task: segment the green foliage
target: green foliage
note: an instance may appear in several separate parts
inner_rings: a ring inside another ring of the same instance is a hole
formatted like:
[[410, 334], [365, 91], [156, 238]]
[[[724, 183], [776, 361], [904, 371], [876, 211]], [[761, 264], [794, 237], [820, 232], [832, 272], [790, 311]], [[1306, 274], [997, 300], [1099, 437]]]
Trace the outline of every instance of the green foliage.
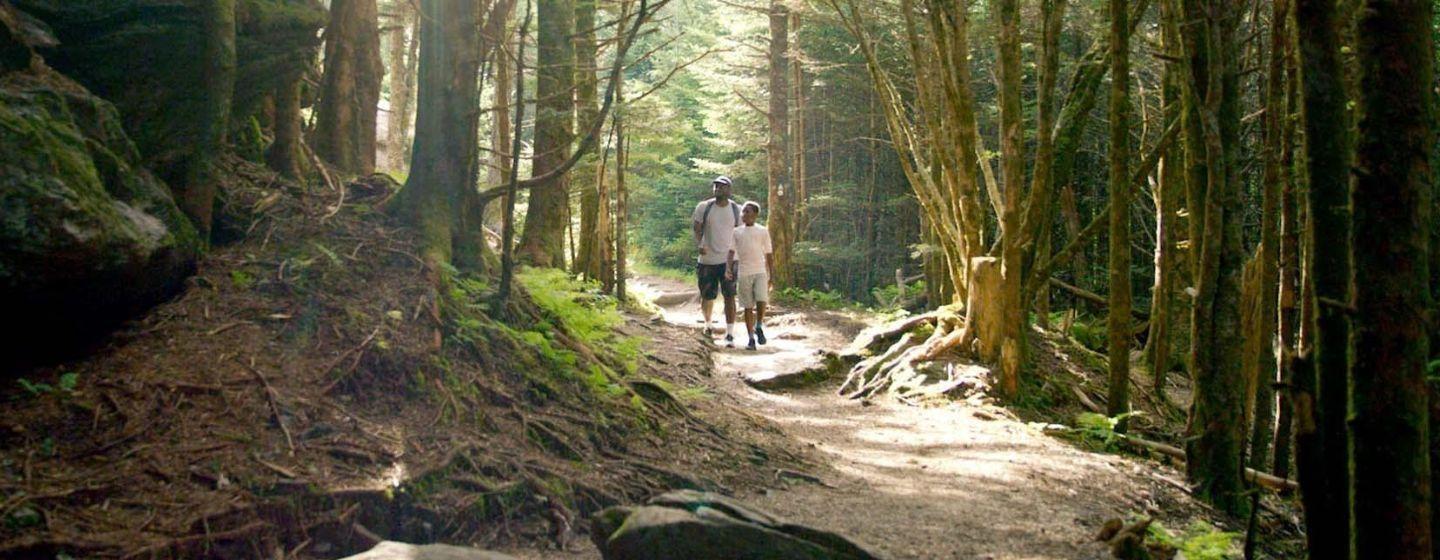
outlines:
[[245, 291], [250, 289], [255, 285], [256, 281], [255, 277], [245, 270], [237, 269], [230, 272], [230, 278], [234, 287], [238, 290]]
[[860, 305], [847, 299], [844, 295], [839, 292], [797, 288], [785, 288], [778, 291], [775, 296], [778, 301], [807, 306], [827, 310], [836, 310], [860, 307]]
[[1221, 531], [1210, 525], [1201, 521], [1195, 521], [1182, 533], [1177, 536], [1156, 521], [1147, 528], [1148, 540], [1179, 551], [1187, 558], [1193, 560], [1227, 560], [1241, 557], [1238, 545], [1239, 533]]
[[926, 295], [927, 286], [923, 279], [905, 286], [905, 292], [901, 294], [898, 286], [892, 283], [879, 286], [871, 289], [871, 293], [878, 310], [891, 310], [907, 308]]
[[1131, 412], [1111, 417], [1096, 413], [1084, 412], [1077, 415], [1075, 419], [1075, 427], [1070, 431], [1079, 442], [1088, 447], [1111, 451], [1116, 450], [1121, 436], [1116, 431], [1116, 426], [1122, 421], [1131, 416], [1138, 414], [1140, 412]]
[[26, 393], [33, 397], [56, 393], [68, 396], [74, 393], [78, 385], [79, 377], [78, 373], [72, 372], [66, 372], [59, 377], [55, 385], [41, 382], [33, 382], [24, 378], [20, 378], [16, 381]]

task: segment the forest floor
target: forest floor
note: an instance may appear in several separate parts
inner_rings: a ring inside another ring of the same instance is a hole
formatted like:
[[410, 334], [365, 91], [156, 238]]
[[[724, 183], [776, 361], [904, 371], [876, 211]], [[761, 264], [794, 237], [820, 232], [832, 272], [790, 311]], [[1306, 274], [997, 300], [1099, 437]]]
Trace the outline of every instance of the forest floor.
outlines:
[[[1170, 466], [1133, 457], [1087, 451], [1043, 434], [1039, 424], [1024, 423], [1008, 412], [972, 399], [938, 406], [909, 406], [885, 398], [864, 402], [846, 399], [834, 393], [838, 379], [811, 387], [774, 393], [754, 389], [743, 380], [747, 374], [788, 373], [816, 365], [818, 350], [843, 348], [865, 325], [862, 319], [828, 311], [779, 308], [766, 325], [772, 342], [756, 351], [713, 345], [715, 391], [780, 427], [784, 435], [807, 448], [813, 471], [777, 473], [772, 484], [740, 490], [737, 497], [790, 520], [846, 535], [887, 559], [975, 558], [979, 559], [1110, 558], [1109, 548], [1093, 539], [1106, 520], [1152, 517], [1179, 536], [1199, 523], [1215, 523], [1213, 513], [1182, 491], [1184, 475]], [[668, 303], [664, 319], [673, 325], [701, 331], [697, 302], [682, 295], [695, 289], [670, 279], [642, 278], [640, 287]], [[588, 544], [571, 552], [511, 551], [531, 559], [599, 558]]]

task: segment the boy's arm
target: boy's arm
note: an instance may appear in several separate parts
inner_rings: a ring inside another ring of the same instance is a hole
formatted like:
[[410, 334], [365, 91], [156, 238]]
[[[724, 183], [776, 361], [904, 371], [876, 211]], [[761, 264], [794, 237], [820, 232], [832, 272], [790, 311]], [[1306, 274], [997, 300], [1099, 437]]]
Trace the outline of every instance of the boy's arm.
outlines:
[[774, 280], [773, 253], [769, 252], [765, 253], [765, 257], [767, 272], [767, 281], [770, 287], [773, 287]]

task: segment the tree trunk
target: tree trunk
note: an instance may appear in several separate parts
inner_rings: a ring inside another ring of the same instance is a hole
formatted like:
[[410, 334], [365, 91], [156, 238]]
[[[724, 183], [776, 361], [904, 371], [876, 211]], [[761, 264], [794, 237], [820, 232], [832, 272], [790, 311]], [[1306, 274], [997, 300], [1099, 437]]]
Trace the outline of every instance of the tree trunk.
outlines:
[[789, 10], [781, 0], [771, 0], [769, 8], [769, 57], [768, 82], [769, 98], [767, 112], [769, 133], [767, 149], [768, 203], [769, 217], [767, 223], [773, 241], [775, 282], [779, 287], [791, 286], [793, 234], [794, 230], [792, 201], [794, 188], [790, 157], [789, 104], [790, 82], [789, 67], [791, 55], [789, 45]]
[[1278, 361], [1276, 350], [1279, 288], [1280, 202], [1285, 171], [1283, 167], [1288, 158], [1283, 152], [1282, 129], [1285, 125], [1285, 61], [1288, 32], [1288, 5], [1286, 0], [1274, 0], [1272, 12], [1272, 25], [1266, 91], [1264, 125], [1265, 161], [1262, 182], [1261, 245], [1257, 251], [1258, 315], [1253, 335], [1257, 343], [1256, 392], [1249, 456], [1250, 466], [1258, 471], [1267, 471], [1275, 424], [1274, 386], [1277, 381]]
[[1191, 207], [1192, 220], [1199, 213], [1203, 225], [1191, 240], [1199, 242], [1195, 292], [1192, 320], [1191, 370], [1195, 385], [1187, 444], [1187, 471], [1196, 495], [1225, 512], [1238, 515], [1245, 510], [1241, 461], [1244, 438], [1244, 397], [1236, 389], [1244, 384], [1241, 363], [1243, 343], [1240, 327], [1241, 270], [1243, 266], [1241, 191], [1237, 160], [1240, 122], [1236, 20], [1243, 10], [1225, 0], [1183, 0], [1186, 21], [1191, 22], [1184, 37], [1189, 74], [1187, 102], [1193, 106], [1186, 124], [1192, 128], [1187, 149], [1194, 181], [1203, 181], [1203, 187], [1189, 185], [1192, 192], [1203, 188], [1203, 196], [1192, 196], [1191, 202], [1203, 205], [1202, 213], [1196, 205]]
[[1301, 271], [1299, 205], [1294, 153], [1295, 149], [1295, 117], [1298, 105], [1297, 90], [1299, 86], [1293, 35], [1287, 33], [1285, 47], [1284, 114], [1281, 119], [1281, 199], [1279, 293], [1279, 374], [1283, 388], [1280, 392], [1274, 450], [1273, 473], [1280, 478], [1289, 478], [1293, 445], [1293, 415], [1292, 397], [1296, 376], [1296, 356], [1299, 352], [1300, 304], [1299, 290]]
[[[512, 165], [515, 156], [512, 152], [513, 136], [511, 115], [513, 111], [512, 96], [515, 90], [514, 75], [520, 62], [517, 57], [518, 45], [508, 27], [504, 37], [497, 38], [497, 45], [504, 45], [497, 50], [495, 69], [495, 98], [494, 125], [491, 137], [491, 158], [489, 166], [489, 184], [494, 185], [509, 185]], [[508, 221], [502, 213], [514, 210], [508, 196], [504, 196], [494, 211], [487, 210], [485, 220], [487, 225], [498, 231], [503, 230]]]
[[628, 299], [627, 287], [628, 227], [628, 193], [626, 180], [629, 157], [629, 141], [625, 135], [624, 125], [623, 82], [623, 74], [616, 76], [616, 105], [613, 124], [616, 141], [616, 204], [614, 234], [615, 244], [614, 250], [615, 258], [615, 296], [622, 302]]
[[[1129, 357], [1131, 342], [1130, 222], [1129, 117], [1129, 70], [1128, 9], [1126, 0], [1110, 0], [1111, 89], [1109, 95], [1109, 174], [1110, 204], [1108, 332], [1109, 387], [1106, 413], [1113, 418], [1129, 413]], [[1122, 420], [1115, 428], [1123, 431], [1125, 424]]]
[[[411, 39], [412, 30], [418, 31], [413, 4], [408, 1], [396, 2], [396, 27], [392, 32], [389, 54], [390, 94], [389, 103], [390, 109], [387, 119], [386, 151], [388, 158], [387, 165], [391, 171], [403, 171], [409, 168], [410, 147], [410, 130], [412, 122], [415, 47], [418, 41]], [[495, 121], [506, 120], [503, 116]]]
[[274, 95], [275, 111], [273, 126], [274, 138], [265, 155], [268, 166], [290, 180], [299, 181], [303, 178], [302, 153], [302, 117], [300, 107], [301, 90], [304, 80], [298, 77], [293, 82], [279, 87]]
[[[999, 312], [1003, 317], [999, 387], [1001, 395], [1011, 399], [1018, 395], [1020, 370], [1023, 363], [1026, 310], [1020, 299], [1024, 280], [1021, 224], [1025, 170], [1020, 55], [1019, 13], [1018, 0], [996, 0], [995, 4], [998, 27], [997, 45], [999, 61], [997, 69], [999, 83], [1000, 137], [1003, 178], [1003, 210], [1001, 216], [1001, 267], [1004, 280], [1001, 287]], [[1128, 320], [1128, 315], [1122, 315], [1122, 320]]]
[[478, 76], [482, 54], [479, 25], [480, 12], [476, 2], [469, 0], [423, 0], [420, 5], [420, 39], [415, 153], [407, 183], [396, 198], [395, 213], [418, 229], [422, 246], [422, 258], [435, 275], [448, 263], [473, 268], [480, 264], [484, 246], [481, 225], [467, 210], [479, 210], [468, 201], [478, 194], [474, 187], [478, 169]]
[[376, 115], [384, 69], [381, 60], [376, 0], [332, 0], [329, 24], [325, 31], [324, 75], [322, 81], [312, 146], [318, 155], [345, 173], [363, 175], [374, 173], [376, 151]]
[[1309, 187], [1310, 257], [1306, 272], [1315, 298], [1304, 303], [1316, 306], [1316, 334], [1312, 338], [1313, 372], [1297, 371], [1294, 398], [1298, 473], [1306, 519], [1308, 548], [1318, 557], [1350, 559], [1350, 480], [1346, 416], [1349, 403], [1350, 316], [1338, 305], [1316, 305], [1320, 300], [1345, 304], [1351, 301], [1351, 232], [1350, 153], [1335, 4], [1324, 0], [1296, 0], [1296, 16]]
[[[537, 42], [537, 80], [534, 152], [531, 176], [538, 176], [560, 167], [570, 156], [573, 139], [575, 59], [573, 36], [575, 29], [575, 10], [573, 0], [537, 0], [538, 37]], [[569, 197], [569, 179], [564, 174], [531, 188], [524, 229], [516, 255], [523, 261], [536, 266], [561, 268], [565, 266], [564, 238]]]
[[[1033, 245], [1034, 249], [1027, 256], [1024, 270], [1031, 270], [1037, 263], [1049, 258], [1051, 247], [1051, 225], [1054, 211], [1055, 165], [1055, 96], [1060, 65], [1059, 56], [1060, 48], [1059, 41], [1062, 33], [1067, 0], [1041, 0], [1042, 24], [1039, 82], [1037, 86], [1036, 154], [1030, 190], [1022, 219], [1023, 245]], [[1034, 301], [1037, 318], [1043, 328], [1048, 324], [1050, 291], [1047, 283], [1037, 288], [1036, 294], [1027, 294], [1023, 284], [1021, 297], [1025, 302]]]
[[[1174, 362], [1173, 330], [1176, 325], [1175, 294], [1181, 263], [1176, 254], [1180, 237], [1178, 209], [1181, 207], [1185, 176], [1182, 149], [1173, 142], [1164, 148], [1159, 171], [1159, 184], [1155, 191], [1156, 221], [1155, 282], [1152, 290], [1151, 325], [1144, 352], [1145, 358], [1151, 369], [1154, 395], [1163, 400], [1168, 400], [1166, 389], [1167, 374]], [[1183, 118], [1184, 105], [1180, 70], [1173, 64], [1166, 64], [1162, 79], [1162, 93], [1164, 120], [1170, 122]], [[1178, 18], [1174, 1], [1161, 0], [1162, 45], [1171, 51], [1179, 45]]]
[[236, 15], [235, 0], [215, 0], [205, 4], [203, 28], [204, 38], [200, 55], [203, 59], [203, 89], [199, 92], [198, 114], [195, 120], [196, 132], [194, 136], [201, 144], [183, 164], [185, 168], [183, 184], [174, 185], [177, 205], [192, 222], [203, 239], [209, 240], [213, 218], [213, 211], [219, 178], [218, 161], [229, 123], [236, 73]]
[[[572, 271], [592, 280], [600, 280], [602, 264], [605, 258], [600, 224], [604, 218], [601, 212], [600, 184], [604, 164], [603, 157], [598, 167], [602, 171], [592, 174], [590, 166], [577, 166], [572, 178], [580, 185], [581, 192], [580, 211], [580, 234], [578, 240], [578, 256], [572, 264]], [[596, 71], [596, 0], [575, 0], [575, 15], [576, 107], [578, 122], [587, 124], [593, 121], [599, 112]]]
[[1427, 384], [1429, 289], [1429, 228], [1432, 174], [1429, 163], [1434, 148], [1432, 10], [1431, 1], [1381, 2], [1365, 2], [1357, 35], [1361, 85], [1354, 205], [1355, 263], [1355, 352], [1349, 426], [1352, 430], [1354, 555], [1359, 558], [1430, 559], [1432, 552]]

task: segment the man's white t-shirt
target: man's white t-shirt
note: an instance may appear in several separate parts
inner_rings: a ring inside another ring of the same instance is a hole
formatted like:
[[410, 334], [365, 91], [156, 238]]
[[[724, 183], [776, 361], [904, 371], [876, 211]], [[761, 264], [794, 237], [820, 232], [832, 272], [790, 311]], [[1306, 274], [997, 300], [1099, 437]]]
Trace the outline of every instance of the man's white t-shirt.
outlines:
[[737, 277], [767, 272], [765, 255], [773, 253], [771, 238], [766, 227], [758, 225], [749, 226], [743, 225], [734, 229], [734, 243], [738, 265]]
[[704, 222], [700, 245], [706, 249], [705, 254], [699, 256], [698, 263], [708, 265], [725, 264], [734, 241], [733, 230], [741, 224], [737, 217], [738, 206], [735, 200], [731, 199], [724, 205], [716, 203], [711, 208], [707, 219], [705, 215], [706, 207], [715, 202], [713, 198], [700, 202], [695, 208], [692, 218], [694, 222]]

